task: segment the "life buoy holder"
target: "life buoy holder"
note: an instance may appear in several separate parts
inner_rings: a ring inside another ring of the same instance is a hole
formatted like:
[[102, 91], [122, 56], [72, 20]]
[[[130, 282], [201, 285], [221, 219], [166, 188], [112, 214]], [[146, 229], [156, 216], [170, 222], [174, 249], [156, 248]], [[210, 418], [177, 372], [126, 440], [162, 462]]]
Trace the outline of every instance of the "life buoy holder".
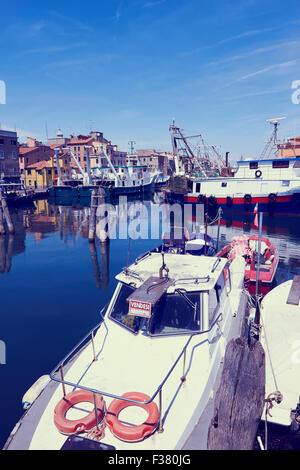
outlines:
[[275, 203], [277, 199], [277, 198], [276, 194], [272, 193], [270, 193], [268, 197], [269, 204], [270, 203]]
[[[112, 433], [121, 440], [127, 442], [138, 442], [151, 435], [157, 428], [159, 421], [160, 414], [157, 405], [153, 401], [148, 404], [138, 404], [119, 399], [114, 399], [109, 406], [107, 412], [107, 423]], [[139, 425], [129, 426], [121, 422], [118, 418], [120, 412], [130, 406], [137, 406], [142, 408], [148, 412], [148, 416], [145, 422]], [[137, 392], [129, 392], [122, 395], [123, 398], [127, 398], [133, 400], [145, 402], [150, 400], [149, 396], [143, 393]]]
[[250, 194], [246, 194], [244, 197], [244, 201], [247, 205], [248, 204], [252, 202], [252, 196]]
[[92, 392], [84, 390], [78, 390], [68, 394], [59, 401], [54, 410], [54, 423], [60, 432], [67, 435], [89, 431], [94, 428], [97, 424], [101, 424], [105, 418], [106, 410], [105, 402], [103, 396], [98, 394], [95, 395], [95, 399], [97, 411], [97, 420], [96, 417], [95, 409], [94, 409], [84, 417], [76, 420], [71, 420], [66, 418], [66, 415], [72, 406], [82, 402], [88, 402], [94, 404], [94, 395]]
[[255, 175], [256, 178], [260, 178], [262, 175], [262, 174], [261, 170], [256, 170]]

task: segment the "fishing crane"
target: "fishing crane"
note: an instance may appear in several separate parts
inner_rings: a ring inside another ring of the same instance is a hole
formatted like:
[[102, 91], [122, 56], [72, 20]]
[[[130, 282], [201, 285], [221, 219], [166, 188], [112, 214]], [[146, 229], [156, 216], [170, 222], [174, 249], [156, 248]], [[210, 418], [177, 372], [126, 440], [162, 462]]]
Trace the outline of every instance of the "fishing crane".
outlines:
[[[197, 171], [201, 171], [204, 177], [208, 177], [213, 172], [221, 173], [221, 171], [226, 165], [225, 161], [219, 153], [214, 145], [211, 145], [206, 142], [201, 134], [189, 136], [184, 136], [181, 129], [175, 125], [175, 119], [169, 127], [171, 137], [175, 169], [175, 175], [183, 175]], [[194, 139], [198, 138], [198, 144], [193, 145], [187, 141], [190, 139]]]

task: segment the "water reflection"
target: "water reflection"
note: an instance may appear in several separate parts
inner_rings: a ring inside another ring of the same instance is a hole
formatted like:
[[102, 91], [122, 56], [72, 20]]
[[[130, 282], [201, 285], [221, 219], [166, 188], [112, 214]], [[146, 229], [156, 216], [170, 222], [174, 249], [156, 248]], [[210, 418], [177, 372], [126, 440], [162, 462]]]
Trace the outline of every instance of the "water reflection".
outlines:
[[[65, 244], [75, 245], [79, 239], [84, 239], [88, 242], [88, 233], [90, 209], [89, 207], [76, 204], [71, 206], [63, 205], [55, 205], [45, 200], [35, 201], [33, 207], [22, 209], [12, 209], [11, 214], [15, 229], [15, 235], [7, 235], [0, 238], [0, 274], [9, 273], [13, 267], [13, 257], [25, 252], [28, 239], [33, 240], [35, 245], [39, 245], [52, 234], [56, 234], [59, 241]], [[300, 273], [300, 254], [299, 250], [300, 236], [300, 225], [297, 218], [264, 216], [263, 225], [263, 231], [279, 251], [280, 260], [277, 277], [279, 283]], [[97, 239], [94, 243], [88, 243], [91, 265], [97, 289], [107, 289], [109, 282], [110, 243], [101, 243]], [[221, 222], [219, 248], [229, 243], [233, 236], [243, 233], [257, 233], [253, 215], [241, 215], [223, 214]], [[122, 207], [115, 204], [119, 217], [116, 222], [118, 234], [123, 234], [123, 238], [127, 239], [128, 212]], [[163, 201], [161, 197], [156, 194], [154, 199], [143, 201], [147, 210], [142, 216], [147, 222], [148, 231], [147, 236], [151, 237], [151, 220], [150, 213], [154, 206], [159, 206]], [[217, 224], [208, 227], [208, 234], [216, 240], [218, 235]], [[159, 220], [152, 220], [152, 224], [158, 224], [157, 231], [160, 237], [161, 229]], [[120, 240], [114, 240], [114, 249], [120, 245]], [[129, 208], [135, 201], [128, 201]], [[141, 243], [141, 252], [146, 244]], [[111, 218], [116, 218], [116, 214], [111, 214]], [[32, 242], [29, 248], [32, 249]]]

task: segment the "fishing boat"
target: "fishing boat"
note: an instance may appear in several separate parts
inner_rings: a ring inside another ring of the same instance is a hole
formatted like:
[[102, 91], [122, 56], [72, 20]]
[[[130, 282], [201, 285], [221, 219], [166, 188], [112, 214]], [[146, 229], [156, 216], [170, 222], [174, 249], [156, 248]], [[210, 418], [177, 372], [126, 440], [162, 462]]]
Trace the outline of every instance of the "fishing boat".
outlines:
[[284, 426], [291, 426], [291, 431], [298, 431], [300, 427], [300, 391], [299, 384], [300, 350], [299, 334], [300, 328], [300, 276], [296, 275], [293, 279], [279, 285], [272, 290], [263, 298], [260, 311], [262, 328], [260, 340], [266, 352], [266, 394], [268, 398], [265, 411], [262, 419]]
[[[259, 293], [264, 295], [269, 292], [273, 286], [275, 274], [277, 269], [279, 258], [276, 248], [267, 238], [262, 237], [259, 245], [259, 235], [243, 235], [234, 237], [233, 237], [230, 244], [225, 246], [216, 256], [228, 259], [230, 263], [238, 256], [243, 256], [246, 262], [245, 279], [245, 285], [248, 289], [253, 296], [256, 292], [257, 270], [259, 275], [258, 282]], [[258, 256], [259, 250], [260, 245], [260, 256]]]
[[165, 187], [170, 177], [165, 175], [162, 173], [156, 173], [158, 174], [154, 174], [153, 181], [155, 189], [158, 190]]
[[[273, 119], [269, 120], [275, 127], [267, 146], [259, 158], [238, 161], [237, 166], [232, 174], [224, 176], [217, 174], [211, 178], [204, 175], [200, 177], [189, 177], [186, 189], [180, 194], [175, 194], [171, 191], [165, 190], [166, 200], [172, 202], [174, 198], [181, 203], [204, 204], [207, 211], [214, 213], [221, 207], [224, 213], [243, 214], [252, 214], [257, 203], [259, 207], [259, 211], [268, 214], [282, 216], [300, 216], [300, 162], [298, 154], [292, 154], [286, 157], [282, 150], [280, 156], [277, 149], [284, 149], [284, 144], [279, 144], [277, 138], [277, 130], [280, 119]], [[276, 148], [277, 155], [272, 155], [271, 150]]]
[[214, 239], [208, 235], [202, 232], [195, 232], [189, 233], [189, 231], [183, 228], [179, 227], [175, 227], [171, 232], [167, 232], [162, 234], [163, 243], [152, 251], [160, 252], [178, 254], [188, 254], [202, 256], [200, 255], [213, 256], [216, 254], [216, 245]]
[[34, 197], [34, 191], [28, 190], [24, 187], [22, 183], [6, 183], [0, 181], [0, 190], [2, 194], [6, 199], [8, 206], [17, 206], [32, 205]]
[[126, 195], [141, 194], [154, 189], [154, 178], [150, 175], [146, 166], [140, 165], [124, 166], [114, 167], [110, 162], [110, 165], [106, 167], [101, 167], [98, 172], [94, 168], [94, 174], [96, 178], [92, 180], [99, 186], [105, 188], [107, 195], [111, 197], [116, 197], [120, 195]]
[[122, 270], [116, 277], [118, 283], [109, 305], [101, 312], [98, 324], [59, 363], [49, 375], [49, 382], [43, 376], [25, 395], [25, 413], [13, 430], [6, 443], [5, 449], [78, 449], [155, 450], [188, 449], [197, 424], [202, 416], [201, 437], [206, 436], [214, 414], [208, 403], [218, 384], [227, 342], [240, 334], [241, 323], [244, 317], [246, 298], [243, 289], [245, 262], [242, 258], [236, 258], [230, 266], [225, 280], [226, 259], [173, 254], [149, 253]]

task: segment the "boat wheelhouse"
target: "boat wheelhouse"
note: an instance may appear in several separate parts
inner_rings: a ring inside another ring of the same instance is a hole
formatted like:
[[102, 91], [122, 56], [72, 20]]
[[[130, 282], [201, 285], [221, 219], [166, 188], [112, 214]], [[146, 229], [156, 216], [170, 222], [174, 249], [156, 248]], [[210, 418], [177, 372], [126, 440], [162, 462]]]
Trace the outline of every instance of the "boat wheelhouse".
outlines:
[[118, 283], [114, 294], [100, 322], [55, 368], [50, 374], [50, 381], [42, 391], [36, 384], [38, 391], [34, 397], [35, 384], [32, 388], [31, 403], [26, 404], [27, 410], [12, 432], [4, 449], [49, 449], [84, 448], [140, 450], [189, 449], [200, 418], [204, 417], [200, 428], [199, 447], [206, 447], [208, 428], [213, 417], [213, 410], [209, 404], [210, 396], [218, 385], [226, 344], [232, 338], [239, 335], [247, 298], [243, 294], [244, 261], [241, 257], [231, 264], [225, 277], [226, 259], [172, 254], [148, 253], [116, 276]]

